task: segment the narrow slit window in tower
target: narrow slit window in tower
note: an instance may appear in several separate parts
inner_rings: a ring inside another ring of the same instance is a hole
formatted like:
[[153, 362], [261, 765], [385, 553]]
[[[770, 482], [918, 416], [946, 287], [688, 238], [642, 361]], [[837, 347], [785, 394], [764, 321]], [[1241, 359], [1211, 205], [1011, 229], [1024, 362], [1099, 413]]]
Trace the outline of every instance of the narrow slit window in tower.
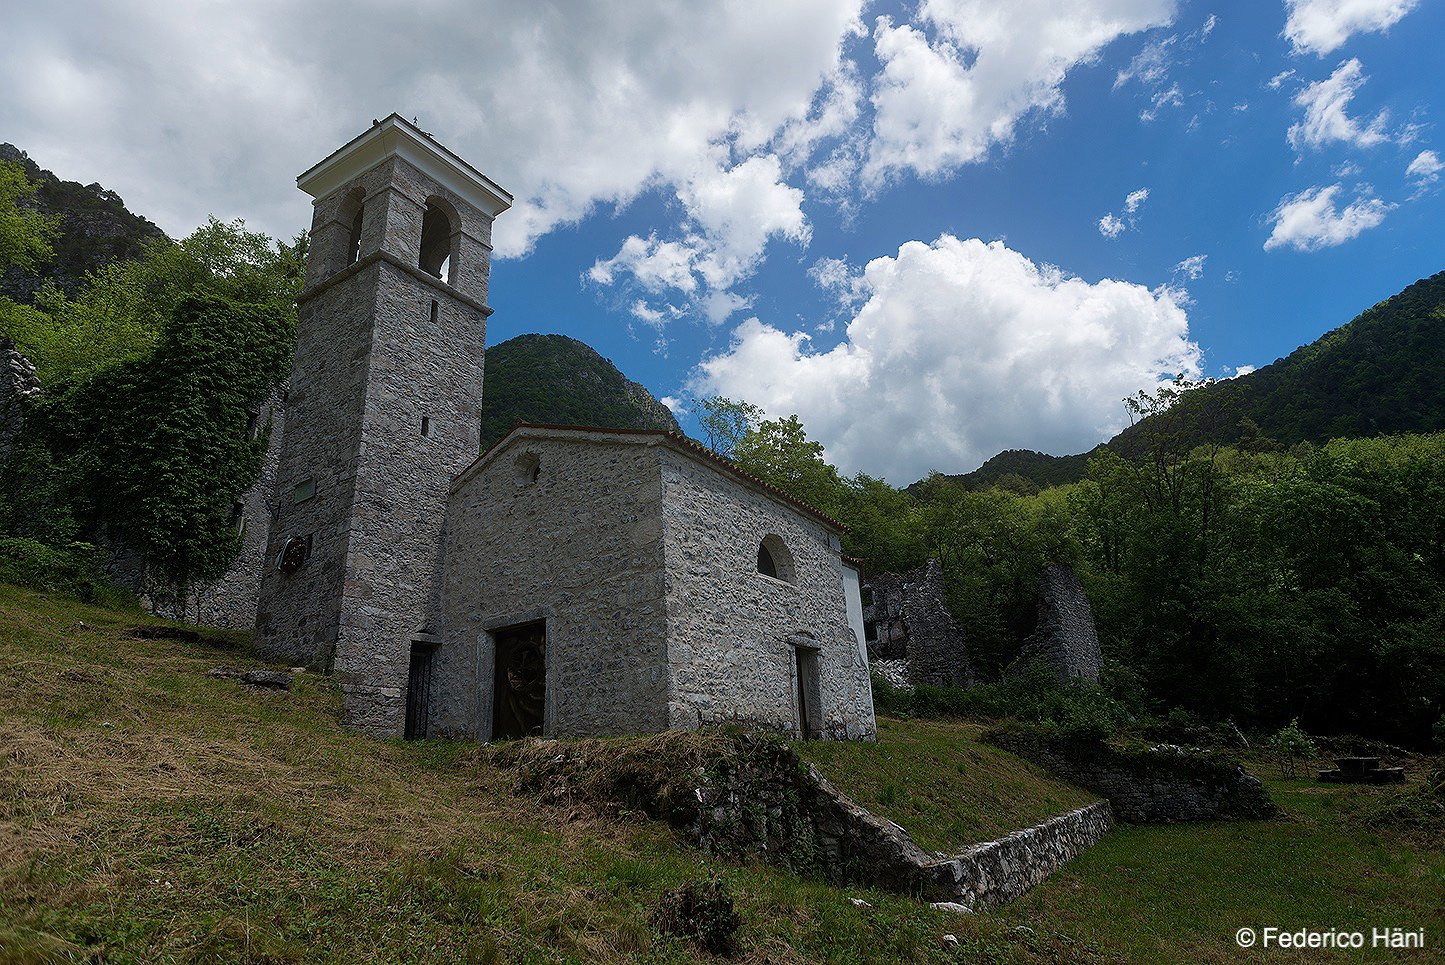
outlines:
[[363, 211], [364, 205], [358, 205], [355, 212], [350, 229], [347, 264], [355, 263], [359, 257], [362, 229]]

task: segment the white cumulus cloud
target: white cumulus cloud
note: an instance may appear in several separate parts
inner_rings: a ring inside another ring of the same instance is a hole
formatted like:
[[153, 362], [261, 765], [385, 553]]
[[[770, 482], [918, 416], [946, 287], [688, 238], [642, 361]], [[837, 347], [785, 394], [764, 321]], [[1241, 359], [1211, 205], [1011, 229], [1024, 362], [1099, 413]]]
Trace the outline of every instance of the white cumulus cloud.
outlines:
[[1388, 119], [1388, 113], [1382, 110], [1369, 122], [1364, 123], [1348, 114], [1348, 107], [1355, 94], [1366, 81], [1360, 60], [1353, 58], [1340, 64], [1329, 78], [1308, 85], [1293, 97], [1293, 103], [1305, 111], [1303, 119], [1290, 127], [1287, 134], [1289, 143], [1298, 151], [1307, 146], [1317, 148], [1336, 141], [1360, 147], [1370, 147], [1389, 139], [1385, 129]]
[[1361, 195], [1341, 210], [1335, 201], [1343, 186], [1339, 183], [1328, 186], [1314, 187], [1295, 195], [1284, 197], [1272, 215], [1272, 232], [1264, 244], [1265, 250], [1287, 247], [1306, 252], [1339, 245], [1380, 224], [1394, 206], [1372, 196]]
[[1321, 55], [1328, 54], [1343, 45], [1352, 34], [1385, 30], [1400, 20], [1418, 5], [1418, 0], [1286, 0], [1288, 15], [1284, 32], [1297, 53], [1310, 52]]
[[1105, 46], [1122, 36], [1171, 22], [1175, 11], [1175, 0], [1079, 0], [1065, 5], [1049, 0], [1014, 0], [1008, 4], [984, 0], [923, 0], [914, 23], [897, 23], [880, 16], [874, 31], [874, 52], [882, 67], [873, 90], [874, 124], [862, 172], [866, 181], [875, 185], [892, 173], [908, 171], [931, 177], [985, 157], [992, 146], [1011, 143], [1020, 120], [1032, 112], [1047, 113], [1063, 109], [1062, 83], [1070, 68], [1095, 58]]
[[595, 262], [587, 276], [601, 286], [621, 282], [624, 272], [649, 293], [658, 294], [669, 288], [696, 299], [700, 313], [715, 323], [724, 320], [747, 301], [728, 289], [753, 273], [760, 263], [769, 240], [778, 236], [806, 246], [812, 233], [802, 210], [803, 191], [785, 184], [780, 160], [775, 154], [753, 156], [730, 169], [706, 168], [690, 178], [675, 192], [686, 213], [680, 238], [660, 241], [654, 233], [645, 239], [630, 235], [613, 257]]
[[775, 415], [797, 414], [840, 467], [909, 482], [932, 469], [964, 472], [1004, 448], [1023, 446], [1056, 453], [1080, 452], [1114, 433], [1126, 418], [1120, 400], [1175, 373], [1199, 374], [1199, 349], [1188, 338], [1188, 319], [1175, 291], [1108, 279], [1091, 283], [1033, 261], [1003, 244], [943, 235], [932, 243], [907, 242], [895, 256], [873, 259], [862, 272], [868, 296], [847, 327], [847, 339], [826, 352], [812, 352], [808, 334], [786, 331], [752, 317], [737, 327], [728, 350], [703, 360], [693, 375], [691, 390], [749, 400]]
[[[862, 0], [799, 0], [755, 5], [605, 1], [569, 5], [504, 3], [500, 0], [437, 0], [399, 6], [320, 0], [282, 11], [275, 3], [126, 4], [81, 0], [71, 4], [22, 4], [6, 11], [6, 56], [0, 59], [0, 128], [45, 166], [86, 183], [99, 177], [172, 234], [186, 234], [209, 215], [245, 215], [254, 227], [287, 236], [310, 223], [307, 199], [294, 189], [294, 176], [392, 110], [419, 118], [422, 126], [516, 195], [516, 205], [496, 225], [497, 254], [518, 256], [554, 227], [580, 220], [603, 205], [623, 205], [648, 188], [695, 189], [699, 170], [731, 173], [788, 129], [791, 149], [847, 122], [850, 97], [842, 47], [857, 32]], [[733, 252], [730, 238], [713, 247], [722, 258]]]

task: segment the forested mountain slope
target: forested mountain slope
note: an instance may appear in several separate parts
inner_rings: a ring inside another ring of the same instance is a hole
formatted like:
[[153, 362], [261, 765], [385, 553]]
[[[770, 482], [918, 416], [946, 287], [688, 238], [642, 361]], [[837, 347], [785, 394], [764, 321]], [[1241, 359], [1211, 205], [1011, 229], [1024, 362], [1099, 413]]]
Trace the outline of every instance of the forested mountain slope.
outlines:
[[[1418, 281], [1286, 357], [1249, 374], [1186, 393], [1179, 405], [1192, 428], [1188, 442], [1220, 444], [1257, 443], [1263, 438], [1286, 448], [1302, 441], [1320, 445], [1333, 438], [1357, 438], [1404, 433], [1429, 433], [1445, 430], [1445, 271]], [[971, 473], [947, 476], [971, 488], [984, 488], [1019, 476], [1041, 489], [1082, 479], [1089, 453], [1060, 457], [1026, 450], [1010, 450], [999, 454]], [[1141, 447], [1149, 426], [1147, 419], [1124, 430], [1104, 445], [1123, 455], [1135, 454]], [[1247, 418], [1258, 427], [1258, 434], [1244, 422]]]
[[[1257, 424], [1262, 435], [1287, 447], [1301, 441], [1320, 445], [1332, 438], [1370, 437], [1408, 432], [1427, 433], [1445, 430], [1445, 271], [1410, 285], [1398, 294], [1370, 308], [1345, 325], [1258, 371], [1187, 394], [1180, 404], [1192, 413], [1200, 413], [1208, 406], [1221, 406], [1223, 418], [1210, 419], [1212, 430], [1198, 423], [1196, 442], [1234, 443], [1240, 436], [1240, 421], [1247, 418]], [[1126, 454], [1136, 446], [1141, 429], [1132, 426], [1111, 440], [1108, 446]]]
[[481, 440], [484, 449], [497, 442], [516, 421], [623, 428], [652, 428], [681, 431], [672, 413], [643, 386], [626, 378], [613, 364], [584, 343], [563, 335], [526, 334], [486, 349]]

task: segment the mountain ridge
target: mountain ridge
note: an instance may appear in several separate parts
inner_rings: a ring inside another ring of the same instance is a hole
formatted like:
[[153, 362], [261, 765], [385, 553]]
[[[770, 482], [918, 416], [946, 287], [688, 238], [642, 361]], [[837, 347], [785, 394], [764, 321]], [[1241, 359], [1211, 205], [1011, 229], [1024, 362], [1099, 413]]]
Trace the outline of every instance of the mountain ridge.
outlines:
[[[1252, 372], [1190, 391], [1178, 402], [1192, 425], [1185, 442], [1226, 444], [1262, 440], [1286, 448], [1301, 443], [1322, 444], [1330, 439], [1445, 431], [1445, 274], [1445, 270], [1417, 281], [1283, 357]], [[1090, 455], [1105, 447], [1126, 456], [1141, 452], [1150, 421], [1144, 418], [1088, 452], [1058, 456], [1026, 450], [1004, 450], [970, 473], [942, 474], [944, 478], [973, 489], [1011, 482], [1005, 477], [1018, 476], [1041, 489], [1083, 479]], [[1208, 427], [1199, 418], [1212, 405]]]
[[611, 428], [651, 428], [682, 431], [670, 410], [639, 383], [627, 378], [614, 364], [584, 342], [563, 335], [531, 333], [517, 336], [486, 349], [481, 414], [481, 440], [483, 451], [498, 440], [518, 421], [568, 425], [590, 425]]

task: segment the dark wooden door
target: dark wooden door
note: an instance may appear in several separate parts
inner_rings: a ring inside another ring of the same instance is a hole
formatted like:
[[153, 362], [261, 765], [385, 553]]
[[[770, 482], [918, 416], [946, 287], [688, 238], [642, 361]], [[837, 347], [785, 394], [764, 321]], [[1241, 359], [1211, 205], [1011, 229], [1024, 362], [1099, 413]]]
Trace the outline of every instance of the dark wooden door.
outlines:
[[492, 739], [501, 740], [543, 735], [546, 689], [546, 629], [545, 620], [497, 631], [494, 635], [496, 643]]
[[813, 728], [811, 720], [812, 710], [809, 703], [806, 652], [800, 647], [795, 647], [795, 653], [799, 734], [804, 740], [813, 734]]
[[427, 733], [434, 647], [413, 644], [410, 654], [406, 708], [405, 739], [411, 740], [425, 738]]

